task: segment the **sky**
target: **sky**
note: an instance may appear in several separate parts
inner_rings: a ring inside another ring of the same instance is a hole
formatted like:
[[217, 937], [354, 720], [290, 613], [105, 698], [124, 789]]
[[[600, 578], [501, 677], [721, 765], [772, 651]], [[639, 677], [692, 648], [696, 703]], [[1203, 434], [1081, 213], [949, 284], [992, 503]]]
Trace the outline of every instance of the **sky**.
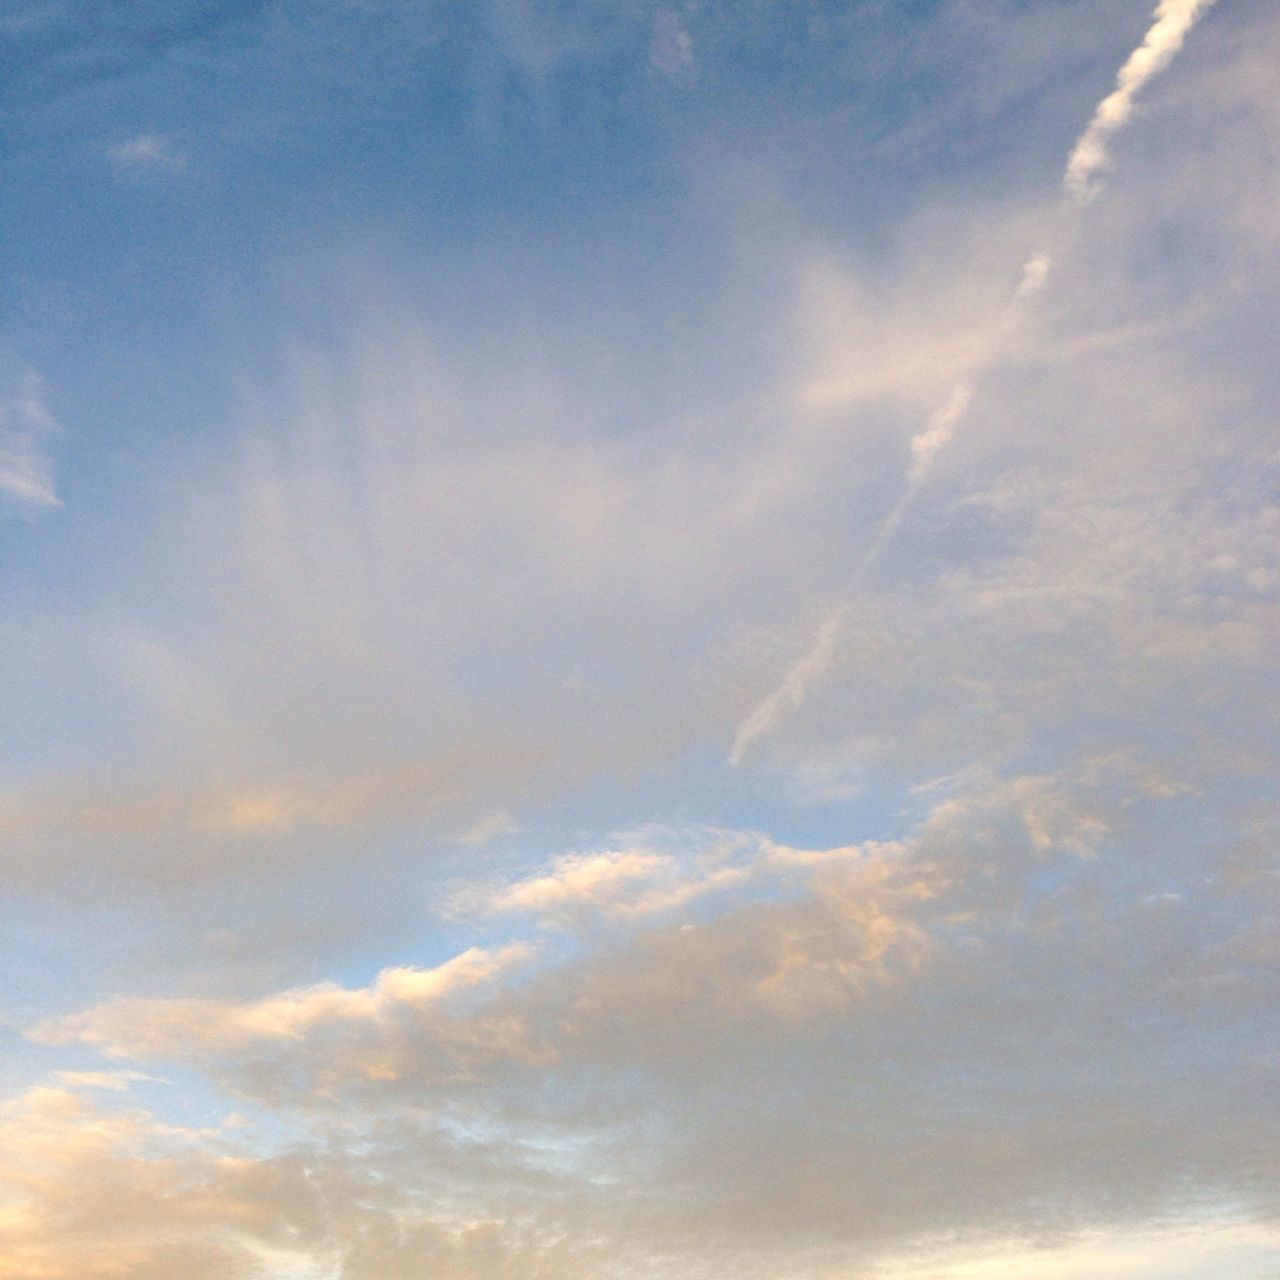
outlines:
[[1280, 1274], [1279, 449], [1275, 336], [1280, 293], [1280, 11], [1260, 0], [428, 0], [8, 0], [0, 32], [0, 1280], [1272, 1280]]

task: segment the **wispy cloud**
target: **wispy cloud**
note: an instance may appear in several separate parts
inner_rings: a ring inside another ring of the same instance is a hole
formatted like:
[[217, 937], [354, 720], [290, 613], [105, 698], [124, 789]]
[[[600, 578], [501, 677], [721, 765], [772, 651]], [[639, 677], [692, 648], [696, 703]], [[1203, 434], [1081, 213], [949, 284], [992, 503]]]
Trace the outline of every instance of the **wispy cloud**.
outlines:
[[497, 838], [518, 833], [521, 829], [520, 824], [508, 813], [501, 811], [482, 818], [466, 829], [457, 838], [457, 843], [465, 845], [482, 846]]
[[696, 70], [694, 41], [678, 13], [668, 10], [661, 10], [654, 15], [649, 52], [650, 67], [657, 73], [666, 79], [675, 83], [686, 83], [691, 80]]
[[182, 999], [166, 1001], [122, 1000], [73, 1017], [51, 1020], [31, 1030], [32, 1039], [45, 1044], [86, 1043], [99, 1045], [110, 1057], [153, 1059], [188, 1053], [200, 1058], [234, 1055], [273, 1042], [299, 1042], [328, 1028], [346, 1029], [353, 1036], [361, 1026], [382, 1028], [407, 1010], [419, 1015], [435, 1009], [447, 1023], [450, 998], [490, 983], [505, 970], [528, 961], [531, 952], [524, 945], [514, 944], [494, 952], [474, 947], [431, 969], [400, 967], [383, 970], [369, 987], [353, 989], [328, 984], [283, 992], [247, 1005], [208, 999]]
[[46, 450], [49, 438], [57, 429], [58, 424], [44, 402], [42, 380], [33, 370], [23, 369], [13, 379], [7, 393], [0, 388], [0, 494], [16, 504], [31, 510], [47, 510], [61, 506], [54, 484], [52, 461]]
[[[844, 592], [850, 598], [822, 621], [808, 649], [787, 670], [777, 688], [756, 704], [739, 724], [729, 754], [730, 765], [740, 766], [752, 746], [778, 728], [788, 715], [804, 706], [811, 688], [826, 675], [837, 657], [839, 642], [853, 612], [855, 595], [913, 508], [941, 452], [951, 443], [958, 425], [968, 409], [973, 395], [971, 379], [955, 384], [924, 425], [909, 441], [910, 459], [905, 486], [896, 502], [879, 524], [853, 570]], [[1023, 303], [1043, 288], [1052, 263], [1048, 254], [1038, 251], [1027, 260], [1013, 297], [996, 321], [990, 337], [975, 345], [972, 359], [975, 374], [1000, 349], [1001, 343], [1018, 321]]]
[[793, 662], [776, 688], [754, 706], [738, 726], [729, 756], [730, 763], [736, 766], [742, 763], [752, 745], [778, 727], [787, 715], [803, 706], [812, 685], [828, 671], [836, 655], [838, 642], [850, 606], [845, 606], [822, 621], [807, 651]]
[[[321, 0], [307, 43], [282, 7], [197, 46], [138, 52], [155, 74], [59, 98], [41, 134], [68, 144], [20, 202], [50, 215], [6, 244], [12, 337], [64, 387], [81, 465], [58, 479], [75, 517], [14, 526], [0, 617], [0, 702], [19, 735], [0, 776], [9, 1098], [0, 1097], [0, 1277], [27, 1280], [319, 1280], [708, 1280], [1045, 1280], [1256, 1280], [1277, 1256], [1275, 732], [1268, 698], [1280, 649], [1280, 482], [1272, 327], [1277, 291], [1280, 13], [1256, 1], [1233, 8], [1208, 57], [1182, 63], [1166, 129], [1086, 213], [1061, 186], [1062, 165], [1157, 0], [838, 6], [670, 0], [422, 6]], [[227, 183], [200, 183], [200, 201], [137, 198], [173, 184], [165, 147], [239, 141]], [[3, 437], [54, 459], [53, 393], [14, 375]], [[141, 99], [164, 136], [108, 162], [107, 141], [139, 140]], [[81, 63], [94, 24], [62, 5], [77, 34], [62, 62]], [[476, 94], [492, 107], [491, 132], [471, 137]]]
[[[1070, 155], [1064, 177], [1064, 188], [1081, 203], [1096, 193], [1098, 174], [1110, 165], [1106, 142], [1130, 120], [1137, 92], [1173, 60], [1191, 28], [1214, 0], [1161, 0], [1143, 44], [1130, 56], [1119, 73], [1117, 89], [1100, 103], [1091, 121]], [[909, 512], [940, 451], [948, 445], [972, 398], [972, 379], [989, 364], [999, 347], [988, 343], [979, 349], [969, 379], [954, 386], [945, 402], [931, 416], [925, 428], [910, 440], [911, 459], [904, 491], [875, 532], [851, 579], [851, 591], [876, 561]], [[834, 658], [835, 644], [852, 605], [845, 605], [823, 623], [809, 649], [788, 669], [778, 687], [753, 707], [738, 728], [728, 757], [734, 766], [741, 763], [751, 745], [777, 728], [787, 714], [804, 705], [811, 685], [825, 674]], [[1024, 265], [1021, 280], [998, 328], [1006, 330], [1016, 323], [1021, 302], [1043, 289], [1052, 263], [1049, 254], [1037, 251]]]
[[107, 154], [110, 161], [118, 170], [135, 172], [158, 171], [178, 172], [187, 166], [187, 157], [172, 137], [156, 133], [143, 133], [115, 144], [108, 148]]
[[74, 1070], [59, 1070], [54, 1073], [60, 1083], [69, 1088], [101, 1089], [116, 1092], [126, 1092], [134, 1082], [162, 1083], [158, 1078], [140, 1072], [129, 1070], [96, 1071]]

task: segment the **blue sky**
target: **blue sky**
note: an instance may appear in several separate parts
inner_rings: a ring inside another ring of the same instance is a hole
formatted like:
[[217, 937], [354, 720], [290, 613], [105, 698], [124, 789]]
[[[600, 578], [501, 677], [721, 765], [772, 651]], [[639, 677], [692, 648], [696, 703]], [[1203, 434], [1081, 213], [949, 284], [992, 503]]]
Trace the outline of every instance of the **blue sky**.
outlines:
[[168, 1277], [891, 1280], [1266, 1280], [1276, 1272], [1276, 644], [1280, 630], [1280, 460], [1275, 435], [1280, 21], [1262, 0], [881, 0], [96, 3], [14, 0], [0, 17], [0, 858], [0, 1274], [19, 1280]]

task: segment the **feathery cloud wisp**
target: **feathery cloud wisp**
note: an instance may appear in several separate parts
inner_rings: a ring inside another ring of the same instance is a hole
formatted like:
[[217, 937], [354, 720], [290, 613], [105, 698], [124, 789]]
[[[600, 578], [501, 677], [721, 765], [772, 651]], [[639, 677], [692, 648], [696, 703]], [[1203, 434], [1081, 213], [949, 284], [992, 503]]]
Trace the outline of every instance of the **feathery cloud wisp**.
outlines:
[[788, 712], [796, 710], [805, 702], [810, 685], [828, 670], [834, 657], [837, 639], [844, 623], [848, 606], [830, 616], [822, 623], [812, 645], [787, 671], [778, 687], [754, 707], [740, 725], [731, 748], [730, 763], [735, 766], [740, 764], [749, 748], [758, 740], [776, 728]]
[[654, 18], [649, 57], [651, 69], [666, 80], [677, 84], [692, 79], [696, 72], [696, 66], [693, 40], [676, 13], [661, 10]]
[[0, 495], [31, 509], [49, 509], [61, 506], [54, 484], [51, 461], [42, 447], [44, 438], [56, 429], [57, 423], [43, 402], [40, 379], [32, 370], [26, 370], [18, 377], [16, 387], [11, 395], [0, 396]]
[[179, 149], [172, 138], [160, 134], [144, 133], [111, 146], [107, 152], [108, 158], [117, 169], [137, 172], [163, 170], [174, 172], [184, 169], [187, 163], [186, 155]]
[[924, 430], [913, 437], [910, 442], [912, 461], [908, 476], [908, 485], [913, 487], [922, 483], [927, 476], [938, 454], [951, 440], [956, 426], [963, 415], [971, 399], [971, 391], [969, 387], [961, 385], [954, 388], [946, 402], [932, 414]]

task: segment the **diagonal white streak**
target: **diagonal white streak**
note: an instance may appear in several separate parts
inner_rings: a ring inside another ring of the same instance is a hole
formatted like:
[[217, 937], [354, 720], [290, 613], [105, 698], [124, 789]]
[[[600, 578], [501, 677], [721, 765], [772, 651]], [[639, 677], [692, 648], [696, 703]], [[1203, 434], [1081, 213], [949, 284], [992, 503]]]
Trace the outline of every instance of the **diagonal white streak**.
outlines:
[[1180, 49], [1193, 26], [1215, 0], [1161, 0], [1153, 14], [1154, 20], [1142, 43], [1131, 55], [1119, 71], [1115, 90], [1100, 102], [1090, 122], [1071, 152], [1064, 175], [1064, 187], [1077, 201], [1084, 202], [1097, 194], [1099, 175], [1111, 166], [1107, 146], [1111, 138], [1127, 124], [1132, 115], [1136, 98], [1145, 85], [1169, 65]]
[[[1137, 94], [1174, 59], [1192, 27], [1215, 0], [1160, 0], [1142, 44], [1129, 57], [1118, 72], [1116, 89], [1101, 101], [1069, 156], [1063, 179], [1064, 189], [1080, 204], [1097, 194], [1100, 173], [1111, 165], [1106, 144], [1131, 119]], [[949, 444], [970, 403], [972, 382], [1000, 345], [995, 342], [966, 381], [957, 385], [910, 442], [911, 460], [903, 492], [879, 526], [854, 569], [845, 594], [852, 596], [910, 511], [940, 452]], [[802, 707], [813, 684], [824, 676], [835, 660], [839, 638], [854, 606], [847, 602], [826, 617], [806, 651], [788, 668], [777, 688], [756, 704], [739, 725], [729, 755], [731, 765], [739, 765], [752, 745], [775, 729], [788, 714]], [[1047, 254], [1036, 253], [1024, 265], [1022, 278], [998, 328], [1001, 334], [1017, 322], [1021, 302], [1044, 287], [1050, 264]]]

